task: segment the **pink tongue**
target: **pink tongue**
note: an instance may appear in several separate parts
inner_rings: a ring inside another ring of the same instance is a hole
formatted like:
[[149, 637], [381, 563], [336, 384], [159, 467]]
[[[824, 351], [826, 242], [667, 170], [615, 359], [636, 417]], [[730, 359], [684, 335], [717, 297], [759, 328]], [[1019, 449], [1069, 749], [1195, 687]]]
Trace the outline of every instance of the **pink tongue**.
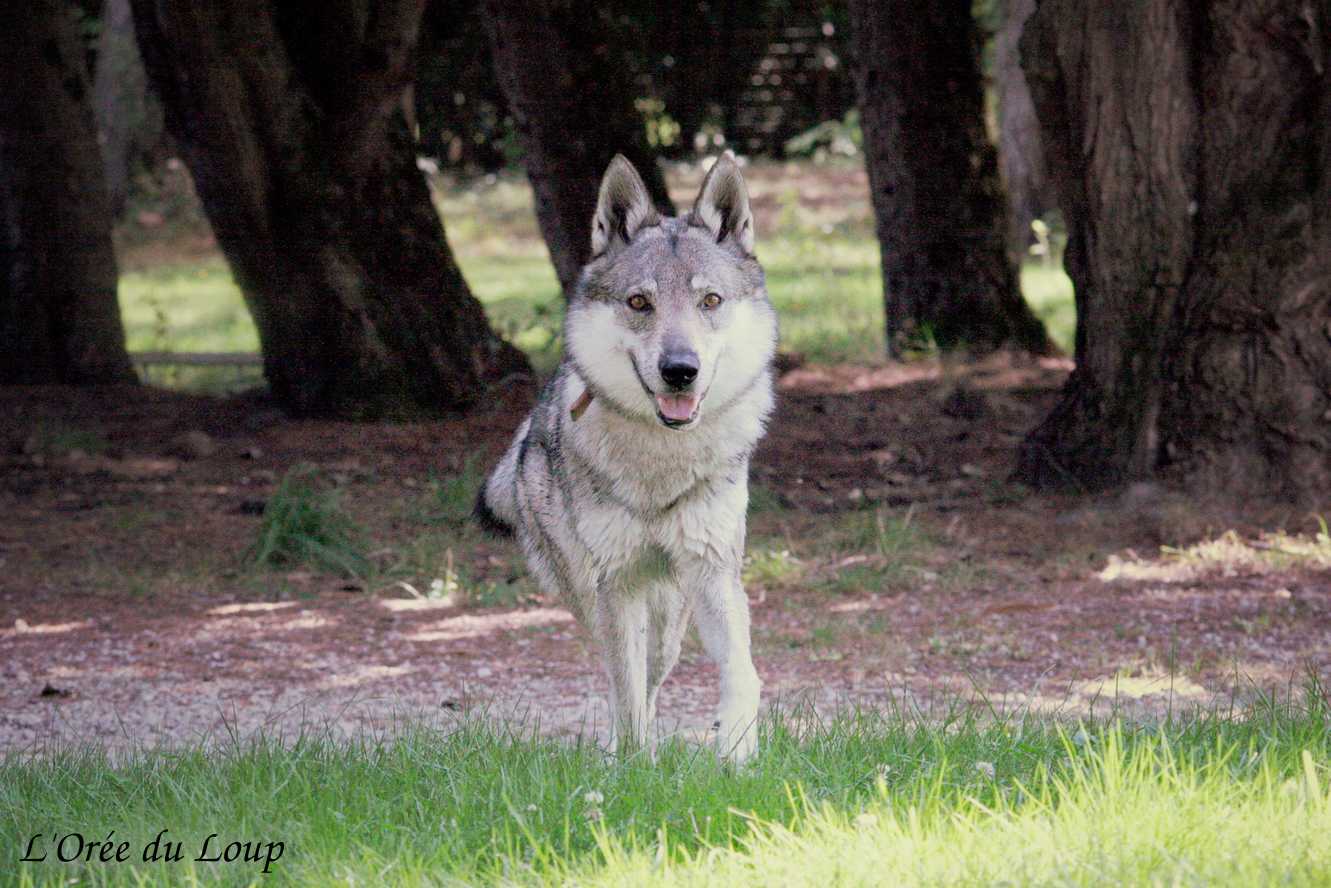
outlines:
[[656, 398], [659, 410], [665, 418], [676, 421], [686, 421], [692, 418], [698, 402], [697, 394], [666, 395], [658, 394]]

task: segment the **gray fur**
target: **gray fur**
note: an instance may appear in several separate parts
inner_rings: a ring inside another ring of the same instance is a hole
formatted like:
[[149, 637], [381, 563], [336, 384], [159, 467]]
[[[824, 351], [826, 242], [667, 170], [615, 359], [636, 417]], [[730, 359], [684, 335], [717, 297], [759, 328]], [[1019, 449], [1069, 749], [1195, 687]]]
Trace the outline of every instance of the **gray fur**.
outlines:
[[[658, 689], [675, 664], [690, 616], [721, 674], [718, 744], [721, 754], [741, 760], [754, 751], [760, 682], [749, 655], [749, 610], [741, 582], [749, 460], [774, 402], [770, 366], [776, 343], [776, 320], [752, 246], [752, 216], [739, 168], [728, 153], [712, 167], [691, 213], [675, 219], [657, 216], [632, 165], [618, 157], [607, 172], [593, 226], [593, 259], [584, 270], [565, 317], [565, 358], [483, 488], [477, 512], [515, 530], [532, 573], [545, 590], [560, 597], [603, 648], [615, 735], [623, 750], [651, 745]], [[682, 387], [667, 382], [661, 366], [683, 352], [697, 356], [697, 378]]]

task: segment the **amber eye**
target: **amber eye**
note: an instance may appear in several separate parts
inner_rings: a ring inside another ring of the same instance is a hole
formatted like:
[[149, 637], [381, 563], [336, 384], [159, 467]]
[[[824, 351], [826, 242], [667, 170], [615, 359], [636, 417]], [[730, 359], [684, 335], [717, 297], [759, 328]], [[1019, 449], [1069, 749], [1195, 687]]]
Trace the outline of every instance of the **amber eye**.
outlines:
[[634, 294], [629, 297], [626, 304], [633, 310], [641, 312], [650, 310], [652, 306], [647, 297], [641, 294]]
[[719, 294], [713, 292], [707, 294], [704, 298], [702, 302], [703, 307], [707, 309], [714, 309], [722, 303], [723, 299]]

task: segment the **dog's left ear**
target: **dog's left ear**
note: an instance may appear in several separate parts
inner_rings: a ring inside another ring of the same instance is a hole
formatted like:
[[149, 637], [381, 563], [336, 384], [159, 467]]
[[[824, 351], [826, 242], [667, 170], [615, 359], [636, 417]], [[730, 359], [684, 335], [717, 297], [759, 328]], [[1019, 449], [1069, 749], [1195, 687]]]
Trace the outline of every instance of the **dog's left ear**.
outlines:
[[727, 150], [714, 163], [705, 178], [692, 212], [693, 220], [709, 229], [720, 243], [731, 237], [747, 257], [753, 255], [755, 238], [753, 218], [746, 186], [733, 152]]

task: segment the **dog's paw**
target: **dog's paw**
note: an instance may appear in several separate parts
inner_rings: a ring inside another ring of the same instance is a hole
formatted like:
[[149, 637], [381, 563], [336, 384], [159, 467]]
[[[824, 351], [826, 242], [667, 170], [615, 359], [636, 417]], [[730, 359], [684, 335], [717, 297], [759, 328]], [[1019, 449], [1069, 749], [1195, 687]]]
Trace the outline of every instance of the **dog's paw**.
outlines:
[[755, 719], [727, 722], [723, 719], [716, 723], [716, 750], [721, 761], [738, 766], [749, 760], [757, 750], [758, 731]]

